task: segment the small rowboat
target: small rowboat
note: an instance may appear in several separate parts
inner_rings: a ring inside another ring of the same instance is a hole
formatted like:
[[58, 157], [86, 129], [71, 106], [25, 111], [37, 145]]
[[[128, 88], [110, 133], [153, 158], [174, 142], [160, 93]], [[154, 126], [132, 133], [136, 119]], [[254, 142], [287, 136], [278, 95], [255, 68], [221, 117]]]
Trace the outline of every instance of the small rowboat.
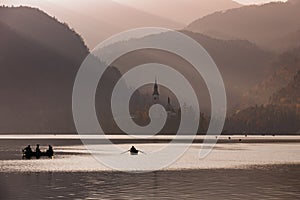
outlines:
[[40, 157], [44, 157], [53, 158], [54, 154], [54, 152], [49, 152], [49, 151], [37, 153], [35, 152], [27, 152], [23, 150], [23, 154], [22, 159], [31, 159], [32, 157], [36, 157], [38, 160]]
[[133, 155], [138, 155], [139, 151], [138, 150], [136, 151], [130, 151], [130, 154]]
[[130, 155], [137, 155], [140, 153], [138, 152], [145, 154], [146, 154], [146, 153], [140, 150], [138, 150], [133, 146], [132, 145], [131, 149], [128, 150], [120, 154], [126, 154], [124, 153], [130, 152]]
[[131, 155], [138, 155], [139, 151], [140, 150], [137, 150], [133, 145], [129, 151]]

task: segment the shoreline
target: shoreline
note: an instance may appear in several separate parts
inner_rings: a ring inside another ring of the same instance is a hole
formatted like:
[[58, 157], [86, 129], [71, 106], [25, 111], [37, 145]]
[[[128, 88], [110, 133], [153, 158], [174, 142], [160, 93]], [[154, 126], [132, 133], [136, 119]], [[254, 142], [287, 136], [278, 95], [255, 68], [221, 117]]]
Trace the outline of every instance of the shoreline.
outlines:
[[172, 135], [144, 136], [115, 135], [99, 135], [101, 136], [93, 135], [87, 135], [83, 136], [77, 135], [0, 135], [0, 142], [7, 141], [15, 142], [20, 141], [29, 141], [33, 142], [44, 141], [49, 141], [47, 142], [55, 141], [61, 144], [65, 142], [68, 145], [73, 144], [82, 144], [82, 140], [88, 143], [91, 141], [94, 143], [95, 141], [99, 144], [138, 144], [161, 143], [169, 143], [172, 141], [175, 143], [190, 143], [192, 142], [198, 144], [204, 143], [204, 142], [208, 144], [213, 143], [223, 144], [242, 143], [300, 143], [300, 135], [274, 135], [276, 136], [268, 135], [263, 136], [251, 135], [231, 135], [209, 136], [202, 135], [192, 136], [176, 136]]

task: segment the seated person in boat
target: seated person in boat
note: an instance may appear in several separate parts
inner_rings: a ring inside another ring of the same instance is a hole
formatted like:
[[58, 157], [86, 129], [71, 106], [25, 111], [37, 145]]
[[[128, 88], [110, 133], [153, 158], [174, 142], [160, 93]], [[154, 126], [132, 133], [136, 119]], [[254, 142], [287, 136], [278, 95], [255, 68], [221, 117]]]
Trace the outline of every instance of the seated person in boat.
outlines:
[[32, 152], [33, 153], [31, 148], [29, 144], [24, 150], [23, 148], [24, 156], [24, 157], [29, 158], [32, 156]]
[[54, 154], [53, 148], [50, 144], [47, 151], [46, 150], [46, 154], [48, 157], [52, 157]]
[[41, 157], [42, 153], [39, 147], [41, 145], [37, 144], [36, 151], [36, 157], [37, 159]]
[[138, 153], [139, 152], [133, 145], [130, 150], [130, 153]]

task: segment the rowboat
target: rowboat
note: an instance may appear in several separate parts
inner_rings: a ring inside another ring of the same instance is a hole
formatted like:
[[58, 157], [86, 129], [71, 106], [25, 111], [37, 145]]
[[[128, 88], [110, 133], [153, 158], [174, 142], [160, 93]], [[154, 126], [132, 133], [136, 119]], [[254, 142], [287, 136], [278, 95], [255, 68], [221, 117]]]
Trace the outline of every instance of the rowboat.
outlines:
[[32, 159], [30, 158], [34, 157], [38, 159], [41, 157], [44, 157], [53, 158], [54, 154], [54, 152], [47, 151], [45, 152], [38, 152], [40, 153], [34, 152], [27, 152], [23, 150], [22, 160], [23, 159]]

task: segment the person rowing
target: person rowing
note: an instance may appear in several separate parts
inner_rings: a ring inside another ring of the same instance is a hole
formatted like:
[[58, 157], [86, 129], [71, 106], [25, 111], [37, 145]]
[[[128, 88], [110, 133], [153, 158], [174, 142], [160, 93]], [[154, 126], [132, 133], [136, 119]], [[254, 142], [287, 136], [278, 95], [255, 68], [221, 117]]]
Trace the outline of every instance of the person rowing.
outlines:
[[38, 144], [37, 143], [35, 154], [36, 158], [39, 159], [42, 155], [42, 153], [40, 149], [40, 145]]
[[146, 153], [140, 150], [137, 150], [133, 145], [130, 149], [122, 153], [123, 154], [129, 152], [130, 152], [131, 155], [138, 155], [139, 152], [146, 154]]
[[23, 158], [26, 157], [24, 158], [30, 159], [32, 155], [32, 153], [33, 153], [30, 145], [29, 145], [24, 149], [23, 150]]
[[130, 153], [133, 154], [138, 154], [139, 151], [133, 146], [132, 146], [130, 150]]
[[46, 154], [49, 158], [53, 157], [54, 153], [53, 148], [50, 144], [47, 151], [46, 150]]

